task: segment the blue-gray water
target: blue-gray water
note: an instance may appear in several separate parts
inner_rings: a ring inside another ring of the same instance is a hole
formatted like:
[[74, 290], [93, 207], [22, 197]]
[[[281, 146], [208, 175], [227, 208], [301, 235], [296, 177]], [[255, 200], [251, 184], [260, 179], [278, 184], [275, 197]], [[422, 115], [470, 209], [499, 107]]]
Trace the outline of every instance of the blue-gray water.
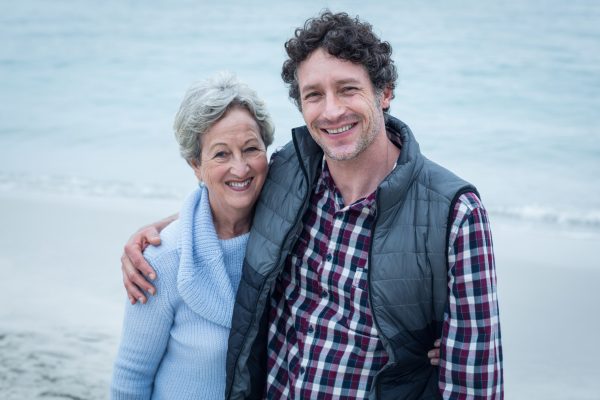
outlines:
[[266, 0], [241, 5], [236, 2], [169, 1], [39, 1], [3, 2], [0, 23], [0, 187], [106, 195], [181, 196], [193, 183], [193, 175], [178, 155], [171, 131], [171, 121], [188, 84], [221, 69], [234, 70], [266, 99], [277, 123], [276, 146], [288, 142], [290, 128], [303, 123], [299, 114], [289, 101], [278, 71], [284, 58], [283, 43], [296, 28], [326, 5], [335, 11], [345, 10], [372, 23], [377, 34], [392, 44], [400, 76], [391, 112], [411, 126], [425, 154], [476, 183], [492, 214], [600, 229], [600, 134], [596, 120], [600, 103], [600, 4], [592, 1], [520, 1], [488, 2], [466, 1], [382, 1], [367, 5], [362, 2], [293, 2]]

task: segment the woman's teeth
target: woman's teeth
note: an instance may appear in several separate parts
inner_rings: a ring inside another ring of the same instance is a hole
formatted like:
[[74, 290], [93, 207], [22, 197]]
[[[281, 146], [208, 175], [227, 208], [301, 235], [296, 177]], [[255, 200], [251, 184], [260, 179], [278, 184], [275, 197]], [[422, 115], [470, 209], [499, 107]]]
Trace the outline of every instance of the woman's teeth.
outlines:
[[249, 185], [251, 181], [251, 178], [241, 182], [227, 182], [227, 185], [236, 188], [241, 188], [245, 187]]

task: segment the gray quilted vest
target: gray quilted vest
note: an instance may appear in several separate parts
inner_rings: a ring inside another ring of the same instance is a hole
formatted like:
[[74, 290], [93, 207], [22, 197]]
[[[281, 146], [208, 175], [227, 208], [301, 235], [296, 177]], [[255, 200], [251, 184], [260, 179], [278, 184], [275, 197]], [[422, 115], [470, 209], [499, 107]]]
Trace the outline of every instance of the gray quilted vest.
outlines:
[[[369, 257], [369, 294], [371, 310], [381, 339], [389, 355], [389, 362], [374, 378], [370, 399], [439, 399], [437, 368], [430, 365], [426, 354], [440, 335], [447, 298], [447, 261], [449, 221], [454, 204], [459, 196], [467, 191], [477, 193], [475, 188], [452, 173], [427, 159], [420, 153], [418, 144], [407, 126], [395, 118], [386, 116], [387, 134], [400, 136], [402, 148], [396, 167], [379, 186], [377, 194], [377, 212]], [[234, 312], [227, 359], [226, 399], [262, 399], [266, 381], [266, 347], [268, 323], [268, 300], [277, 277], [302, 228], [301, 221], [318, 176], [323, 153], [304, 127], [293, 130], [293, 141], [272, 157], [270, 171], [256, 209]]]

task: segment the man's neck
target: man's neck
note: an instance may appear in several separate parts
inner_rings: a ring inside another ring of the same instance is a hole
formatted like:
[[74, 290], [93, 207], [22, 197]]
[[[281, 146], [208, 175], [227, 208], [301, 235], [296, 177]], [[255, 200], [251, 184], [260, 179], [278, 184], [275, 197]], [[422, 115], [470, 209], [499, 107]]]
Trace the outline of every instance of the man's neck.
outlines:
[[379, 185], [391, 171], [396, 163], [400, 153], [400, 149], [393, 144], [387, 137], [387, 135], [383, 135], [371, 144], [368, 149], [352, 160], [342, 161], [331, 160], [326, 157], [326, 161], [332, 178], [341, 194], [344, 200], [344, 205], [350, 205], [358, 200], [367, 196], [376, 190]]

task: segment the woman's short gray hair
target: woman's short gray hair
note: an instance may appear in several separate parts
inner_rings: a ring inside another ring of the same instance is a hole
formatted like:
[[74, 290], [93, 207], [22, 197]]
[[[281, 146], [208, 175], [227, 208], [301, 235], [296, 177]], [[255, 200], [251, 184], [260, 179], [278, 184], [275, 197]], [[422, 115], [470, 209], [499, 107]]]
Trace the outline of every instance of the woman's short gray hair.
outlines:
[[221, 72], [211, 78], [195, 83], [188, 89], [183, 99], [174, 121], [174, 133], [179, 146], [182, 157], [189, 163], [194, 160], [200, 160], [201, 150], [201, 138], [233, 106], [241, 106], [246, 108], [257, 122], [263, 142], [267, 148], [273, 141], [274, 126], [265, 104], [249, 86], [239, 81], [234, 74], [227, 72]]

